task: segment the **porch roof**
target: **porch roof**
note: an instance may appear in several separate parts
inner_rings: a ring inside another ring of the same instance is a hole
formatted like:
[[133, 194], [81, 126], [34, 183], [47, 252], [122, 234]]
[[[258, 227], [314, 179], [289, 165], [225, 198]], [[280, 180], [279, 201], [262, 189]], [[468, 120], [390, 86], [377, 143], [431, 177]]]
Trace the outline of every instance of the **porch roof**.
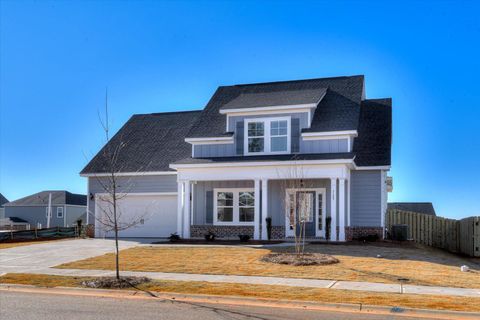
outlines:
[[334, 153], [312, 154], [299, 154], [291, 155], [293, 154], [271, 155], [245, 156], [221, 157], [193, 158], [191, 157], [180, 160], [173, 163], [174, 164], [207, 164], [224, 163], [247, 162], [277, 161], [293, 161], [316, 160], [351, 160], [355, 158], [355, 154], [351, 152], [347, 153]]

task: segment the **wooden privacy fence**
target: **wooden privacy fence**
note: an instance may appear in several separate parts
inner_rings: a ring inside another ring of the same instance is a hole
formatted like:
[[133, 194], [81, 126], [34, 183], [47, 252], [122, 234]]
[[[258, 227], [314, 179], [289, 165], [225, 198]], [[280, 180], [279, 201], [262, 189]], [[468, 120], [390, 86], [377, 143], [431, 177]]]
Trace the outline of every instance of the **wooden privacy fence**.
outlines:
[[462, 253], [471, 256], [480, 256], [480, 217], [471, 217], [460, 220], [450, 219], [401, 210], [393, 209], [387, 211], [386, 220], [386, 226], [389, 231], [392, 225], [401, 224], [408, 225], [408, 238], [418, 243], [447, 250], [451, 252]]

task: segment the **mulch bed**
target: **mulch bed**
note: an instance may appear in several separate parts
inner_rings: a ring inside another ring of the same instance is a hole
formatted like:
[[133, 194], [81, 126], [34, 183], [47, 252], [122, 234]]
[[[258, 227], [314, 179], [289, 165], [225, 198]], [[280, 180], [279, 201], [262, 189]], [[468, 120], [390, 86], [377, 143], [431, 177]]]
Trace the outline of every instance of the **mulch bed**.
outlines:
[[264, 240], [250, 240], [246, 242], [242, 242], [238, 240], [220, 240], [208, 241], [201, 239], [182, 239], [177, 241], [165, 242], [154, 242], [151, 244], [167, 244], [165, 243], [174, 244], [187, 244], [210, 245], [256, 245], [277, 244], [285, 242], [280, 240], [272, 240], [268, 241]]
[[146, 277], [121, 277], [119, 280], [114, 277], [101, 277], [93, 279], [84, 281], [82, 283], [83, 286], [91, 288], [104, 288], [108, 289], [117, 288], [130, 288], [135, 287], [141, 284], [150, 282], [151, 280]]
[[302, 255], [298, 255], [294, 253], [273, 253], [263, 256], [260, 260], [264, 262], [297, 266], [327, 265], [337, 263], [340, 261], [338, 259], [330, 255], [317, 253], [305, 253]]

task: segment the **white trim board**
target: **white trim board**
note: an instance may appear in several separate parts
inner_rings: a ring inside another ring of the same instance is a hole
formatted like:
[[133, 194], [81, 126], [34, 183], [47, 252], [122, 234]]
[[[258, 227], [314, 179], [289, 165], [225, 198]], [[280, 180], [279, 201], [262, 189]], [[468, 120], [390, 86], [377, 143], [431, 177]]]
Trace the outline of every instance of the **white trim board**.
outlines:
[[274, 106], [256, 107], [248, 108], [226, 109], [222, 109], [218, 112], [221, 114], [228, 114], [233, 116], [248, 115], [270, 114], [275, 113], [309, 112], [310, 109], [315, 109], [319, 103], [303, 104], [292, 105]]
[[189, 143], [193, 145], [215, 144], [233, 144], [234, 140], [233, 136], [229, 136], [231, 137], [218, 137], [198, 138], [185, 138], [185, 142]]
[[[165, 175], [175, 175], [178, 173], [174, 171], [155, 171], [147, 172], [149, 171], [144, 172], [140, 171], [138, 172], [127, 172], [115, 173], [116, 176], [144, 176]], [[111, 173], [91, 173], [87, 174], [80, 174], [81, 177], [100, 177], [111, 176]]]

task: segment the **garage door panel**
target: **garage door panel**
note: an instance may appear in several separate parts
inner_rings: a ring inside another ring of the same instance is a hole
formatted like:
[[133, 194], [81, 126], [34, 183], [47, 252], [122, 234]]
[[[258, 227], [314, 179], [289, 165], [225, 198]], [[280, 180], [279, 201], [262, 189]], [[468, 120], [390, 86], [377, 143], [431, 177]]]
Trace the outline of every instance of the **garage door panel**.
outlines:
[[[133, 221], [140, 222], [134, 226], [119, 232], [121, 237], [167, 237], [172, 233], [176, 232], [177, 222], [177, 200], [176, 196], [168, 195], [128, 195], [118, 201], [117, 209], [118, 211], [117, 217], [121, 227], [131, 225]], [[100, 215], [104, 211], [111, 212], [112, 206], [108, 201], [102, 201], [100, 198], [97, 202], [97, 208]], [[105, 236], [112, 236], [112, 234], [108, 234]]]

